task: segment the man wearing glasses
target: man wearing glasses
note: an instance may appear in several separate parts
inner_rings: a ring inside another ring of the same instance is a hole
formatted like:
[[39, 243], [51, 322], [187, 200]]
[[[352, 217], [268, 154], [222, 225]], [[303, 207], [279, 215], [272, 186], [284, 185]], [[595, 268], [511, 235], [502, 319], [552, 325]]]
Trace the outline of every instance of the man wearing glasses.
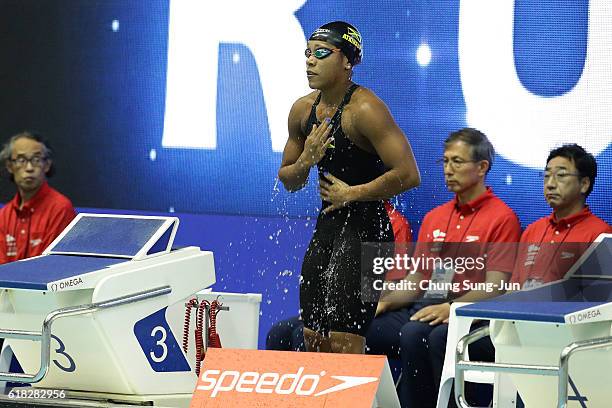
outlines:
[[[410, 273], [404, 280], [418, 284], [417, 290], [391, 292], [384, 294], [377, 310], [377, 315], [367, 332], [367, 343], [372, 354], [384, 354], [402, 360], [402, 375], [398, 391], [402, 407], [435, 408], [444, 359], [451, 301], [472, 302], [494, 297], [502, 293], [500, 283], [509, 281], [514, 265], [514, 250], [521, 233], [519, 220], [512, 210], [485, 185], [485, 178], [493, 163], [494, 149], [487, 137], [477, 129], [465, 128], [450, 134], [444, 144], [444, 153], [441, 162], [447, 189], [456, 195], [453, 199], [427, 213], [420, 228], [414, 258], [422, 251], [429, 255], [437, 252], [441, 257], [464, 258], [466, 254], [476, 259], [486, 252], [486, 266], [462, 272], [457, 268], [440, 265]], [[492, 346], [488, 338], [471, 345], [470, 355], [479, 360], [490, 362]], [[434, 281], [455, 285], [460, 290], [423, 289], [420, 284]], [[466, 289], [462, 284], [466, 282], [490, 284], [491, 290]], [[477, 406], [486, 405], [486, 401], [476, 401]]]
[[305, 69], [309, 85], [314, 91], [298, 99], [291, 108], [288, 119], [289, 136], [284, 149], [278, 177], [288, 191], [297, 191], [306, 185], [311, 168], [317, 167], [322, 208], [317, 220], [315, 231], [302, 263], [300, 290], [300, 305], [306, 346], [309, 351], [326, 351], [346, 353], [364, 353], [364, 334], [376, 312], [376, 302], [361, 300], [361, 242], [394, 242], [393, 230], [384, 205], [386, 200], [420, 184], [419, 172], [408, 140], [383, 102], [371, 91], [352, 82], [353, 67], [362, 61], [362, 37], [355, 27], [345, 22], [337, 21], [322, 26], [313, 32], [307, 41]]
[[552, 150], [547, 159], [543, 177], [544, 197], [553, 211], [551, 215], [542, 218], [529, 225], [522, 235], [517, 262], [512, 281], [517, 282], [525, 289], [561, 279], [582, 253], [599, 234], [612, 232], [612, 227], [592, 213], [586, 203], [586, 199], [593, 189], [597, 172], [597, 164], [594, 157], [577, 144], [569, 144]]
[[11, 137], [0, 152], [0, 159], [4, 164], [10, 179], [17, 187], [17, 192], [14, 198], [0, 210], [0, 264], [40, 255], [43, 251], [63, 230], [75, 216], [75, 211], [69, 199], [52, 188], [47, 183], [47, 177], [53, 176], [54, 170], [51, 149], [38, 134], [26, 131]]

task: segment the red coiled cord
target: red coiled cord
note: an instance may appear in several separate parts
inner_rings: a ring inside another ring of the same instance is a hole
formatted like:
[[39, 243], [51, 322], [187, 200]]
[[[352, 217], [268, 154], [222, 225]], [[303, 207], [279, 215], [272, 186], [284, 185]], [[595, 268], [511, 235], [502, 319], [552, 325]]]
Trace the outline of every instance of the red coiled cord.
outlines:
[[204, 344], [203, 342], [204, 316], [207, 305], [209, 308], [209, 316], [210, 326], [208, 330], [208, 347], [221, 348], [220, 338], [216, 330], [216, 318], [222, 304], [216, 300], [211, 303], [206, 300], [202, 300], [198, 305], [197, 298], [191, 298], [186, 304], [186, 308], [183, 335], [183, 350], [186, 354], [188, 350], [189, 334], [189, 330], [191, 318], [191, 308], [197, 308], [194, 336], [195, 338], [195, 366], [196, 376], [200, 374], [201, 361], [203, 361], [205, 356]]
[[183, 351], [187, 354], [188, 346], [188, 341], [189, 329], [191, 317], [191, 307], [197, 307], [197, 298], [192, 298], [185, 304], [186, 308], [185, 315], [183, 335]]
[[220, 338], [216, 330], [216, 318], [219, 311], [219, 307], [223, 305], [216, 300], [211, 303], [210, 308], [210, 324], [208, 336], [208, 347], [221, 348], [221, 345]]

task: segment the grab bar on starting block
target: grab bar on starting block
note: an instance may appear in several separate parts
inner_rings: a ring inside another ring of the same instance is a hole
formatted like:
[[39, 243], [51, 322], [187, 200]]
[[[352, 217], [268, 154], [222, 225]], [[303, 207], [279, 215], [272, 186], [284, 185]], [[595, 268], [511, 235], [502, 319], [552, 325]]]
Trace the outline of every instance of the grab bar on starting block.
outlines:
[[612, 337], [596, 338], [572, 343], [564, 348], [560, 355], [559, 366], [528, 365], [469, 361], [466, 355], [469, 345], [491, 334], [487, 325], [478, 329], [466, 335], [459, 340], [456, 350], [455, 381], [455, 396], [457, 404], [460, 408], [473, 408], [468, 403], [464, 395], [465, 389], [464, 371], [498, 372], [524, 374], [532, 374], [546, 376], [558, 376], [558, 403], [557, 408], [567, 408], [569, 372], [569, 358], [577, 352], [604, 348], [612, 346]]
[[171, 287], [167, 285], [160, 287], [115, 298], [100, 302], [68, 307], [51, 311], [44, 319], [41, 332], [20, 330], [0, 329], [0, 338], [39, 341], [41, 342], [41, 363], [40, 368], [36, 374], [22, 374], [6, 372], [0, 372], [0, 381], [8, 381], [24, 383], [35, 383], [41, 381], [46, 375], [48, 371], [50, 362], [51, 326], [55, 320], [71, 316], [81, 315], [119, 306], [137, 302], [172, 293]]

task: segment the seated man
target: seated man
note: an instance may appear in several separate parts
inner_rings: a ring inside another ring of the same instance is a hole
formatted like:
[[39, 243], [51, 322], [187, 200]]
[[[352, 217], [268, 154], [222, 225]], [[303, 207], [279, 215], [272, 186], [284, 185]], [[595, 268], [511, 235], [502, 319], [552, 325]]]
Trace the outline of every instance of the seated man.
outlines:
[[10, 179], [16, 185], [17, 191], [16, 196], [0, 210], [0, 264], [40, 255], [44, 250], [63, 230], [75, 216], [75, 211], [69, 199], [47, 185], [47, 177], [51, 177], [54, 172], [51, 150], [38, 134], [27, 132], [23, 132], [11, 137], [0, 152], [0, 159], [4, 164]]
[[[296, 316], [291, 318], [277, 322], [271, 327], [267, 335], [266, 346], [266, 350], [295, 351], [306, 351], [303, 335], [303, 322]], [[405, 217], [397, 210], [393, 206], [390, 202], [386, 201], [385, 208], [390, 219], [396, 243], [400, 247], [405, 244], [412, 241], [412, 235], [410, 225]], [[402, 278], [404, 275], [398, 275], [398, 271], [390, 271], [386, 279], [393, 279]]]
[[602, 220], [592, 213], [586, 204], [586, 199], [593, 189], [597, 172], [597, 164], [594, 157], [577, 144], [570, 144], [552, 150], [547, 158], [545, 170], [543, 174], [544, 196], [553, 211], [550, 215], [542, 218], [529, 225], [522, 235], [516, 267], [511, 282], [519, 282], [522, 288], [536, 287], [544, 283], [562, 279], [571, 266], [576, 262], [584, 250], [602, 233], [612, 233], [612, 228]]
[[[432, 210], [424, 217], [417, 241], [417, 249], [426, 248], [431, 253], [437, 248], [449, 248], [455, 260], [462, 256], [470, 249], [482, 252], [487, 251], [488, 256], [485, 268], [463, 274], [450, 268], [438, 267], [432, 272], [424, 270], [409, 274], [405, 279], [420, 286], [422, 282], [443, 281], [457, 285], [463, 289], [446, 294], [452, 301], [473, 302], [502, 294], [501, 283], [509, 281], [514, 263], [514, 245], [495, 246], [490, 243], [517, 243], [520, 236], [520, 223], [514, 212], [485, 185], [485, 178], [493, 163], [494, 149], [485, 135], [476, 129], [466, 128], [450, 134], [444, 144], [443, 169], [447, 188], [456, 194], [452, 200]], [[367, 333], [366, 340], [372, 354], [385, 354], [392, 358], [400, 357], [402, 362], [402, 375], [398, 391], [402, 407], [435, 408], [444, 360], [450, 305], [445, 296], [439, 297], [436, 290], [427, 290], [422, 301], [414, 303], [418, 299], [419, 290], [389, 292], [379, 304], [378, 313]], [[470, 354], [480, 360], [490, 360], [490, 339], [483, 339], [470, 347]], [[465, 289], [460, 283], [468, 281], [487, 283], [493, 290]]]
[[305, 352], [306, 348], [304, 342], [303, 332], [304, 324], [299, 318], [299, 316], [294, 316], [294, 317], [276, 322], [272, 326], [268, 332], [266, 340], [266, 350], [293, 351], [301, 351]]

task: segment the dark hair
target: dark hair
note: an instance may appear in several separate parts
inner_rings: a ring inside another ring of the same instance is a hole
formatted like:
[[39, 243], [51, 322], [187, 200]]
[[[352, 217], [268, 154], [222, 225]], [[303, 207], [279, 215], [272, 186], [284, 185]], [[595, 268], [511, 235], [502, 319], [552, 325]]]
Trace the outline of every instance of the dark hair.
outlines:
[[452, 143], [461, 141], [472, 147], [472, 160], [477, 161], [486, 160], [489, 164], [487, 171], [487, 173], [491, 170], [495, 154], [493, 146], [485, 134], [474, 128], [464, 128], [450, 133], [444, 143], [445, 147]]
[[[25, 138], [35, 141], [42, 144], [44, 149], [44, 154], [46, 158], [51, 160], [51, 165], [49, 169], [46, 173], [46, 177], [52, 177], [55, 173], [55, 168], [53, 160], [53, 150], [47, 140], [42, 137], [40, 133], [33, 131], [28, 131], [26, 130], [14, 135], [4, 144], [0, 153], [0, 160], [4, 165], [2, 171], [6, 171], [5, 166], [11, 158], [14, 144], [18, 139]], [[9, 172], [7, 172], [10, 180], [13, 181], [13, 175]]]
[[592, 192], [597, 174], [597, 164], [593, 155], [589, 153], [579, 145], [574, 143], [575, 144], [567, 144], [554, 149], [550, 152], [546, 161], [547, 165], [550, 160], [556, 157], [563, 157], [573, 162], [581, 178], [586, 176], [591, 181], [588, 189], [585, 194], [585, 199]]

